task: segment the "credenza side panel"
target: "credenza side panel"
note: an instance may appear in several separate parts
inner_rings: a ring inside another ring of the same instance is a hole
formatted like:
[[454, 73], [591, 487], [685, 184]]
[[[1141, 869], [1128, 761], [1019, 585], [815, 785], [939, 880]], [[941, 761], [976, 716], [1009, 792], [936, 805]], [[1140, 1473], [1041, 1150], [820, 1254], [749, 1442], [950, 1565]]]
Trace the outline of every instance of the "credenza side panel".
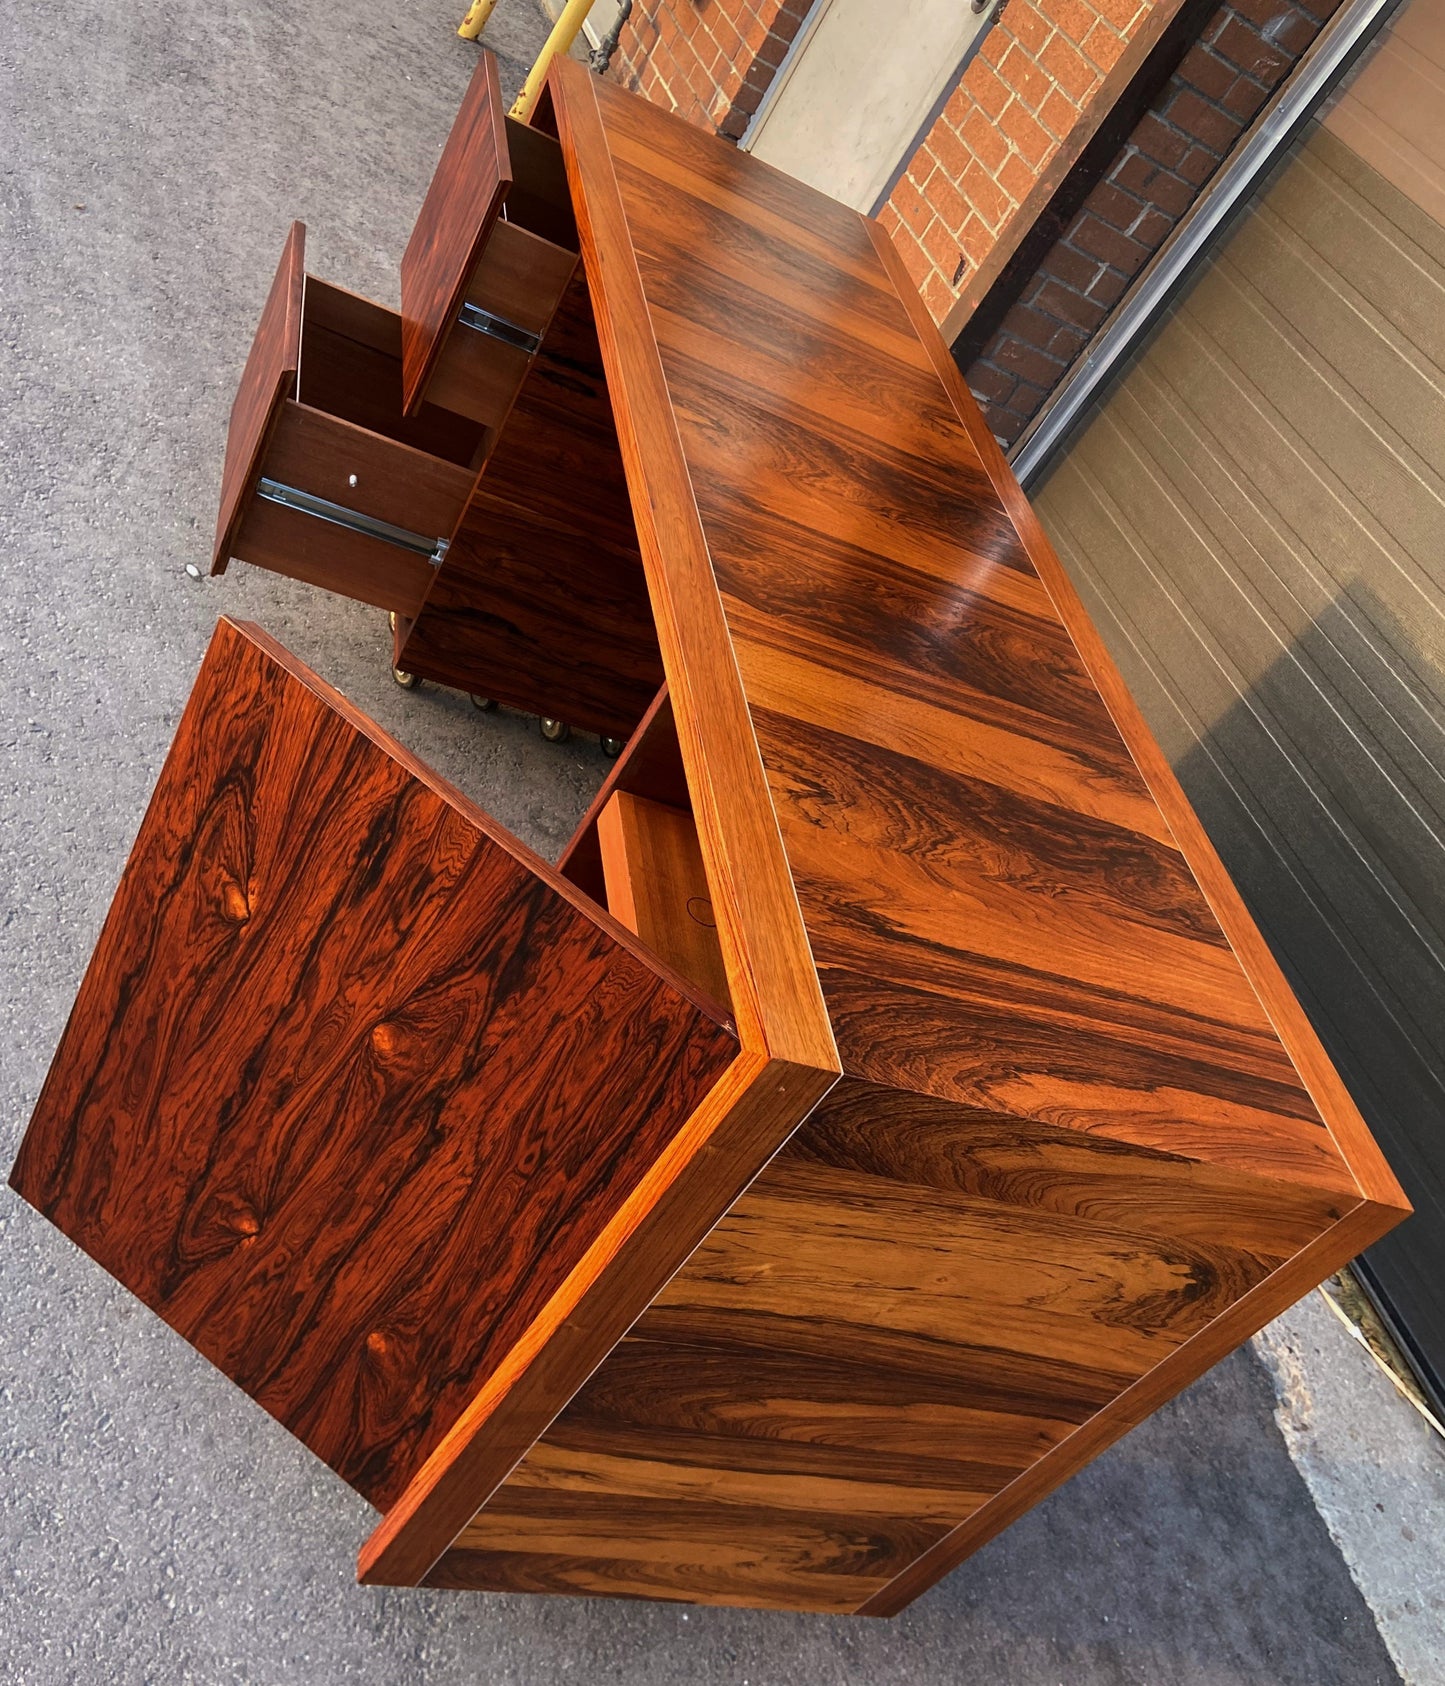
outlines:
[[[907, 1600], [958, 1560], [944, 1545], [1030, 1473], [1045, 1470], [1047, 1491], [1091, 1453], [1067, 1451], [1085, 1428], [1097, 1435], [1140, 1381], [1158, 1373], [1164, 1394], [1183, 1384], [1168, 1368], [1354, 1208], [1353, 1196], [1240, 1176], [1081, 1134], [844, 1078], [733, 1208], [432, 1573], [435, 1586], [634, 1596], [848, 1613], [900, 1586]], [[1215, 1358], [1242, 1336], [1230, 1328]]]
[[258, 631], [223, 621], [203, 665], [12, 1174], [12, 1186], [379, 1508], [395, 1498], [736, 1057], [738, 1041], [717, 1012], [651, 961], [634, 940]]

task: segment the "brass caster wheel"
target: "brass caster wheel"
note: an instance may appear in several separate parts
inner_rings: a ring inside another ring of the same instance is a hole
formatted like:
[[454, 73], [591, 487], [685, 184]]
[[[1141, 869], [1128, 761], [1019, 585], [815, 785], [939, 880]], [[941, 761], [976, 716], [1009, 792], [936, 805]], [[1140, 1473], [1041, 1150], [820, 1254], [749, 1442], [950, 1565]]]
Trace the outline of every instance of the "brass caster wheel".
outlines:
[[548, 742], [559, 744], [567, 741], [571, 735], [571, 728], [565, 721], [544, 717], [539, 720], [541, 734]]
[[603, 736], [600, 740], [600, 746], [604, 754], [611, 759], [616, 759], [624, 747], [624, 740], [616, 737]]
[[402, 688], [410, 690], [417, 688], [420, 682], [417, 675], [398, 668], [392, 667], [392, 676], [395, 683]]
[[388, 626], [393, 635], [395, 634], [397, 617], [395, 611], [388, 611]]
[[491, 712], [496, 710], [498, 705], [495, 699], [481, 696], [474, 694], [470, 694], [470, 700], [474, 708], [482, 712]]

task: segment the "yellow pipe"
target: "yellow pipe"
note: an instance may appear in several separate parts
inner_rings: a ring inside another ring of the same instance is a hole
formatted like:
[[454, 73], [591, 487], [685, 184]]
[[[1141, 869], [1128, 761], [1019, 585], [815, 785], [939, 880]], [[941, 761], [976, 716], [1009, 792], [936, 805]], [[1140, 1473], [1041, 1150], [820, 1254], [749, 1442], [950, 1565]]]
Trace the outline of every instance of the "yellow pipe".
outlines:
[[569, 51], [593, 5], [594, 0], [568, 0], [530, 72], [509, 114], [513, 119], [528, 121], [539, 96], [549, 67], [554, 57]]
[[473, 0], [457, 32], [462, 39], [475, 40], [480, 37], [497, 3], [497, 0]]

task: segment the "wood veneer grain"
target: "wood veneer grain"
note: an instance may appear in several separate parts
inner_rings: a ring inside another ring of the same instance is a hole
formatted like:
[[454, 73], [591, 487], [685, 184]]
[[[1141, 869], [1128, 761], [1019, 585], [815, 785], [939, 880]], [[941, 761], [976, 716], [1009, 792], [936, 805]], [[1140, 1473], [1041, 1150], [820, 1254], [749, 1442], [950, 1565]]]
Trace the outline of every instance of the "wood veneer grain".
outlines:
[[558, 871], [596, 900], [605, 904], [606, 888], [597, 826], [603, 809], [616, 793], [622, 791], [691, 812], [691, 800], [681, 759], [670, 698], [664, 685], [611, 769], [558, 860]]
[[663, 672], [585, 279], [579, 272], [567, 288], [494, 446], [422, 608], [402, 645], [397, 664], [416, 674], [605, 735], [629, 737], [662, 684]]
[[[1109, 668], [886, 240], [854, 215], [614, 89], [587, 89], [563, 67], [553, 85], [635, 501], [663, 514], [644, 548], [670, 680], [715, 635], [701, 564], [710, 570], [845, 1076], [759, 1175], [432, 1571], [432, 1583], [891, 1613], [1399, 1216], [1405, 1204], [1337, 1081], [1322, 1081], [1299, 1009], [1278, 1001], [1276, 978]], [[716, 742], [678, 696], [682, 748], [695, 803]], [[725, 868], [725, 828], [706, 853], [711, 881]], [[628, 451], [628, 425], [647, 432], [650, 454]]]
[[837, 1071], [837, 1056], [757, 750], [684, 455], [598, 105], [600, 84], [579, 66], [558, 59], [549, 80], [607, 374], [658, 634], [741, 1036], [746, 1047], [765, 1047], [777, 1057], [819, 1070]]
[[14, 1168], [11, 1185], [375, 1504], [390, 1505], [486, 1385], [532, 1338], [537, 1319], [735, 1063], [737, 1040], [712, 1008], [662, 972], [637, 943], [257, 630], [220, 623]]
[[211, 572], [223, 574], [231, 554], [231, 546], [260, 467], [278, 401], [294, 392], [299, 361], [305, 264], [305, 225], [295, 220], [290, 228], [230, 413]]
[[469, 280], [512, 182], [501, 87], [495, 56], [483, 48], [400, 264], [404, 409], [410, 414], [422, 400], [433, 370], [455, 321]]
[[616, 790], [597, 818], [606, 902], [610, 912], [674, 969], [720, 1003], [728, 1002], [728, 986], [711, 905], [710, 889], [690, 812]]
[[1134, 1386], [1192, 1343], [1355, 1206], [1355, 1197], [1253, 1179], [1002, 1114], [971, 1113], [946, 1101], [844, 1079], [761, 1174], [438, 1565], [431, 1584], [618, 1594], [841, 1611], [887, 1596], [916, 1558], [937, 1565], [948, 1541], [1053, 1453], [1119, 1410]]

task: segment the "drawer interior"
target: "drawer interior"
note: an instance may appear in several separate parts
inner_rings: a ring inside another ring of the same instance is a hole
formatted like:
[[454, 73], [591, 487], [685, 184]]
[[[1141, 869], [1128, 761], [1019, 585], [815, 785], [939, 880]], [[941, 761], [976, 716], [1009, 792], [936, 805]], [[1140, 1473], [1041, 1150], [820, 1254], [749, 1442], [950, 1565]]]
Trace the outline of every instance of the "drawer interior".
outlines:
[[502, 426], [578, 263], [578, 241], [558, 142], [508, 118], [505, 128], [512, 172], [498, 216], [482, 233], [454, 320], [450, 323], [425, 390], [427, 400], [498, 431]]
[[304, 273], [304, 229], [298, 223], [287, 245], [233, 413], [214, 572], [222, 572], [231, 556], [401, 614], [416, 614], [472, 491], [485, 430], [477, 423], [426, 403], [410, 418], [401, 408], [401, 329], [398, 314]]
[[465, 468], [472, 465], [484, 438], [481, 424], [430, 402], [422, 404], [415, 415], [405, 415], [402, 404], [402, 338], [400, 314], [309, 274], [305, 279], [296, 398], [299, 402], [386, 439]]
[[723, 1009], [731, 1013], [731, 998], [669, 694], [664, 685], [625, 747], [560, 859], [558, 871], [642, 940], [657, 958]]

